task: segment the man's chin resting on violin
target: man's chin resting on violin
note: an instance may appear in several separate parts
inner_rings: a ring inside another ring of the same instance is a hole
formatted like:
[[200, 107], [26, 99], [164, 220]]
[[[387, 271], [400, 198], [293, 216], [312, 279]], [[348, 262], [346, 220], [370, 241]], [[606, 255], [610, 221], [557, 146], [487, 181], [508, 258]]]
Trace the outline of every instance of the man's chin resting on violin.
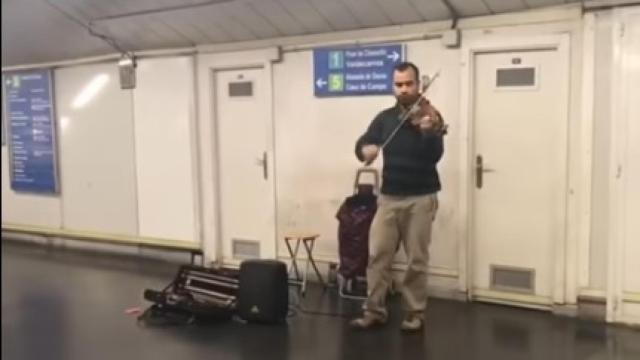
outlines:
[[[418, 331], [423, 329], [427, 304], [427, 268], [432, 225], [438, 205], [437, 194], [441, 187], [436, 166], [443, 154], [443, 135], [447, 132], [441, 115], [419, 91], [420, 84], [419, 70], [414, 64], [405, 62], [397, 65], [393, 72], [394, 95], [397, 101], [393, 107], [381, 111], [373, 120], [365, 133], [357, 140], [355, 152], [359, 160], [369, 164], [375, 160], [384, 144], [382, 151], [384, 159], [383, 178], [377, 211], [370, 229], [370, 251], [367, 272], [368, 297], [365, 302], [363, 316], [350, 322], [353, 327], [363, 329], [386, 323], [388, 317], [386, 298], [391, 281], [391, 265], [398, 246], [402, 244], [407, 255], [408, 264], [401, 286], [405, 315], [400, 329], [407, 331]], [[410, 111], [408, 120], [399, 125], [406, 112]]]

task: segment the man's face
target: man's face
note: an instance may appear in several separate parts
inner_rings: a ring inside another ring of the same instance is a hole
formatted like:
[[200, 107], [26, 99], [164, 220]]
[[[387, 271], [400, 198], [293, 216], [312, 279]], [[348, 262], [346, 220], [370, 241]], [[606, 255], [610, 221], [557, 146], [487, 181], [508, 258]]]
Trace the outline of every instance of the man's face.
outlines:
[[417, 100], [419, 94], [418, 89], [419, 84], [416, 78], [417, 77], [412, 67], [402, 71], [395, 70], [393, 75], [394, 89], [394, 94], [400, 104], [405, 105], [410, 105]]

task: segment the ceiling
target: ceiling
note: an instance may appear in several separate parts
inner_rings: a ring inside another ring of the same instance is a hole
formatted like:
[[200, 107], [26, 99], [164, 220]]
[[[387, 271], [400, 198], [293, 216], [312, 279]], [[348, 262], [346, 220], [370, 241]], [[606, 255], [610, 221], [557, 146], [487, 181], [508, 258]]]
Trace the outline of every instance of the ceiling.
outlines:
[[49, 62], [114, 53], [114, 48], [103, 40], [89, 33], [89, 28], [116, 41], [115, 46], [127, 51], [185, 47], [201, 44], [226, 43], [298, 35], [323, 33], [438, 20], [451, 19], [454, 12], [460, 17], [487, 15], [577, 2], [581, 0], [2, 0], [2, 66]]

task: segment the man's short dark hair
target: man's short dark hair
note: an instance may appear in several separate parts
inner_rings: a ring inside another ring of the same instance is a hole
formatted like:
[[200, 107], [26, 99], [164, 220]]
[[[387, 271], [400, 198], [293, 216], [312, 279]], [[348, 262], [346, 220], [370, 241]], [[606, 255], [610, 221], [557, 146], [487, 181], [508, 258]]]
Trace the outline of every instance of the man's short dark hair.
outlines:
[[401, 62], [394, 66], [394, 71], [403, 72], [407, 71], [409, 69], [413, 69], [415, 74], [415, 79], [417, 83], [420, 79], [420, 75], [419, 70], [417, 66], [411, 62]]

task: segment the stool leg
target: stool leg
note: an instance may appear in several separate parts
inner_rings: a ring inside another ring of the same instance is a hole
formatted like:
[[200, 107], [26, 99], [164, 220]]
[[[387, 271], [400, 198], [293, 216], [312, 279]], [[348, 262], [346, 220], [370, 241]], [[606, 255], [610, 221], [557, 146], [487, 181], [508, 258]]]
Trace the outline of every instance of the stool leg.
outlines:
[[304, 296], [306, 292], [306, 288], [308, 276], [308, 273], [309, 261], [307, 257], [305, 264], [305, 270], [303, 274], [302, 286], [301, 291], [303, 296]]
[[326, 284], [323, 278], [318, 269], [314, 259], [313, 258], [312, 253], [315, 242], [315, 239], [306, 239], [306, 241], [304, 241], [304, 244], [307, 254], [308, 259], [307, 266], [309, 262], [310, 262], [318, 278], [322, 285], [326, 287]]
[[291, 268], [293, 268], [296, 276], [296, 280], [300, 280], [300, 276], [299, 271], [296, 260], [297, 255], [299, 248], [299, 244], [300, 242], [298, 238], [296, 242], [295, 250], [292, 250], [290, 243], [290, 239], [289, 238], [285, 238], [285, 242], [287, 246], [289, 253], [291, 257], [291, 266], [289, 269], [289, 274], [291, 270]]

